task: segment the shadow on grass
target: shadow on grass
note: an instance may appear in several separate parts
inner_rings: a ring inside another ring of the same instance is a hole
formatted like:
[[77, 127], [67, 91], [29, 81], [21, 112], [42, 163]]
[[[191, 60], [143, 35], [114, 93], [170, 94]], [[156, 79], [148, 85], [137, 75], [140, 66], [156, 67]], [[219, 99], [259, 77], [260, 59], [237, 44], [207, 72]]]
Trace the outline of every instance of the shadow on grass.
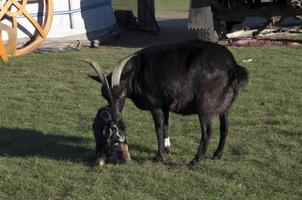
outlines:
[[[136, 153], [137, 151], [139, 155], [131, 156], [131, 159], [141, 164], [145, 163], [146, 161], [150, 161], [155, 155], [156, 151], [154, 150], [152, 150], [144, 146], [133, 144], [128, 144], [130, 153], [135, 151]], [[148, 156], [143, 156], [143, 154], [148, 154]]]
[[173, 43], [187, 40], [196, 39], [193, 33], [187, 29], [187, 24], [188, 18], [181, 18], [179, 19], [167, 19], [163, 20], [163, 19], [159, 21], [159, 25], [161, 29], [161, 32], [157, 34], [151, 32], [147, 32], [134, 30], [129, 30], [121, 29], [120, 36], [116, 40], [106, 43], [106, 45], [111, 46], [121, 47], [134, 48], [140, 48], [152, 45], [158, 44]]
[[155, 156], [156, 150], [152, 150], [147, 147], [139, 145], [133, 144], [128, 144], [129, 148], [129, 150], [133, 151], [137, 151], [141, 153], [143, 153], [154, 154]]
[[34, 130], [26, 129], [18, 129], [0, 128], [0, 156], [25, 157], [42, 157], [49, 158], [57, 160], [66, 160], [74, 162], [88, 162], [90, 158], [93, 154], [93, 150], [80, 146], [88, 143], [89, 139], [81, 137], [73, 136], [68, 136], [52, 134], [46, 134]]
[[[130, 153], [135, 151], [135, 155], [131, 154], [131, 159], [139, 164], [144, 164], [147, 162], [153, 162], [153, 160], [153, 159], [156, 154], [157, 150], [155, 149], [153, 149], [153, 150], [145, 146], [134, 144], [128, 144], [129, 146]], [[171, 156], [177, 156], [177, 154], [171, 152], [167, 154], [164, 154], [164, 161], [162, 162], [158, 162], [159, 163], [157, 164], [162, 164], [166, 166], [169, 170], [176, 170], [181, 169], [185, 167], [188, 167], [188, 163], [179, 163], [172, 161], [165, 161], [167, 160], [171, 160], [166, 157]], [[157, 162], [154, 162], [156, 164]]]

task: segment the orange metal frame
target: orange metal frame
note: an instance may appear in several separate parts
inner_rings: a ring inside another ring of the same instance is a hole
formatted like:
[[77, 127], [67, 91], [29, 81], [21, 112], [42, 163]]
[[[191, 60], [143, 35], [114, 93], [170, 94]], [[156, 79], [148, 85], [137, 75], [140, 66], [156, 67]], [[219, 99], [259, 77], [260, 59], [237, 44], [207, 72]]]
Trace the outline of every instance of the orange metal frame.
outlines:
[[[43, 24], [41, 25], [39, 24], [26, 8], [28, 0], [3, 0], [2, 5], [0, 5], [0, 56], [6, 63], [9, 56], [21, 56], [27, 54], [31, 52], [40, 45], [42, 41], [46, 38], [51, 26], [53, 13], [53, 0], [29, 0], [29, 2], [34, 3], [44, 3], [45, 9]], [[17, 33], [18, 25], [17, 16], [24, 15], [27, 19], [35, 28], [38, 34], [34, 38], [30, 38], [30, 42], [19, 48], [17, 48]], [[12, 20], [11, 27], [1, 22], [5, 16]], [[1, 31], [6, 31], [8, 36], [8, 40], [6, 44], [3, 43]]]

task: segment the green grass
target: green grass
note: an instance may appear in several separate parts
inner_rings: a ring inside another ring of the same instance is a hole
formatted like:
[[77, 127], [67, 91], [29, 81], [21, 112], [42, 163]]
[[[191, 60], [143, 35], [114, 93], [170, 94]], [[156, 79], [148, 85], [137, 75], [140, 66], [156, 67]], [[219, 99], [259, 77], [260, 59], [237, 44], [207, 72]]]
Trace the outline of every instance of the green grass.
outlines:
[[187, 11], [189, 10], [190, 0], [155, 0], [155, 6], [156, 10], [165, 11]]
[[[72, 52], [61, 54], [34, 54], [19, 58], [13, 58], [8, 65], [0, 65], [0, 199], [158, 199], [302, 199], [302, 172], [301, 159], [302, 129], [301, 124], [302, 102], [302, 47], [280, 48], [230, 48], [239, 63], [245, 66], [250, 74], [250, 81], [248, 86], [236, 101], [230, 116], [230, 132], [223, 157], [221, 161], [206, 160], [191, 170], [186, 166], [195, 154], [200, 136], [197, 116], [184, 117], [171, 114], [170, 125], [172, 152], [166, 156], [164, 164], [150, 162], [156, 151], [156, 139], [150, 114], [139, 110], [128, 100], [125, 106], [124, 117], [129, 129], [129, 145], [132, 161], [125, 165], [115, 165], [109, 164], [103, 167], [92, 167], [87, 163], [94, 150], [94, 142], [91, 127], [94, 116], [98, 108], [106, 104], [99, 94], [99, 85], [86, 76], [94, 72], [88, 66], [79, 62], [78, 58], [90, 58], [102, 63], [108, 72], [120, 58], [134, 51], [135, 49], [102, 47], [98, 49], [84, 49], [80, 52]], [[211, 156], [218, 142], [218, 124], [216, 118], [214, 132], [207, 155]], [[241, 60], [251, 58], [254, 62], [243, 64]]]
[[[190, 2], [189, 0], [155, 0], [155, 7], [156, 11], [188, 11]], [[137, 13], [137, 0], [112, 0], [112, 5], [114, 9], [122, 9], [131, 10], [135, 13]]]

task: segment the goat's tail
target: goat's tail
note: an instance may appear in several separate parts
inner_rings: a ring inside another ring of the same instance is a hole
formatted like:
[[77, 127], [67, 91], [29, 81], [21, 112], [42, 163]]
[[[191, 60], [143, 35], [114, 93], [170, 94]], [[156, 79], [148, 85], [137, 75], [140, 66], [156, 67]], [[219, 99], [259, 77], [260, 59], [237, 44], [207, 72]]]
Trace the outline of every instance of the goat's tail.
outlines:
[[240, 90], [246, 86], [248, 82], [248, 74], [247, 70], [243, 67], [239, 65], [237, 65], [237, 67], [233, 69], [233, 71], [231, 73], [231, 77], [233, 84], [234, 84], [236, 93], [240, 92], [238, 91]]

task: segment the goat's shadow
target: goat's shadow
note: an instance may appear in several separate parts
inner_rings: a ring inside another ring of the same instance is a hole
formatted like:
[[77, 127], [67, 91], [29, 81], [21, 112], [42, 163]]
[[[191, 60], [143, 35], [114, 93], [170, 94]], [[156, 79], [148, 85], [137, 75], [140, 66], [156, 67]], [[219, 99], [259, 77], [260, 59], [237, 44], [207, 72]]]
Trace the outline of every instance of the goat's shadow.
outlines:
[[74, 162], [88, 162], [93, 154], [93, 150], [86, 147], [90, 139], [76, 136], [72, 136], [55, 134], [46, 134], [38, 131], [27, 129], [20, 129], [0, 128], [0, 156], [21, 157], [41, 157], [53, 159], [58, 160], [66, 160]]
[[[135, 144], [128, 144], [130, 153], [131, 155], [131, 159], [141, 164], [146, 162], [152, 160], [152, 159], [156, 152], [156, 150], [152, 150], [147, 147]], [[148, 156], [143, 156], [143, 154], [148, 154]], [[135, 152], [135, 155], [131, 154]]]
[[[153, 162], [153, 159], [156, 154], [156, 149], [153, 149], [153, 150], [145, 146], [134, 144], [129, 144], [129, 148], [131, 156], [131, 159], [140, 164], [143, 164], [147, 162]], [[188, 167], [187, 163], [180, 163], [182, 164], [169, 160], [171, 161], [168, 161], [158, 162], [164, 165], [169, 169], [167, 170], [176, 170]], [[167, 154], [174, 156], [176, 154], [172, 151]], [[135, 151], [135, 155], [132, 155], [132, 151], [134, 153]], [[164, 157], [166, 157], [169, 155], [165, 154]]]

